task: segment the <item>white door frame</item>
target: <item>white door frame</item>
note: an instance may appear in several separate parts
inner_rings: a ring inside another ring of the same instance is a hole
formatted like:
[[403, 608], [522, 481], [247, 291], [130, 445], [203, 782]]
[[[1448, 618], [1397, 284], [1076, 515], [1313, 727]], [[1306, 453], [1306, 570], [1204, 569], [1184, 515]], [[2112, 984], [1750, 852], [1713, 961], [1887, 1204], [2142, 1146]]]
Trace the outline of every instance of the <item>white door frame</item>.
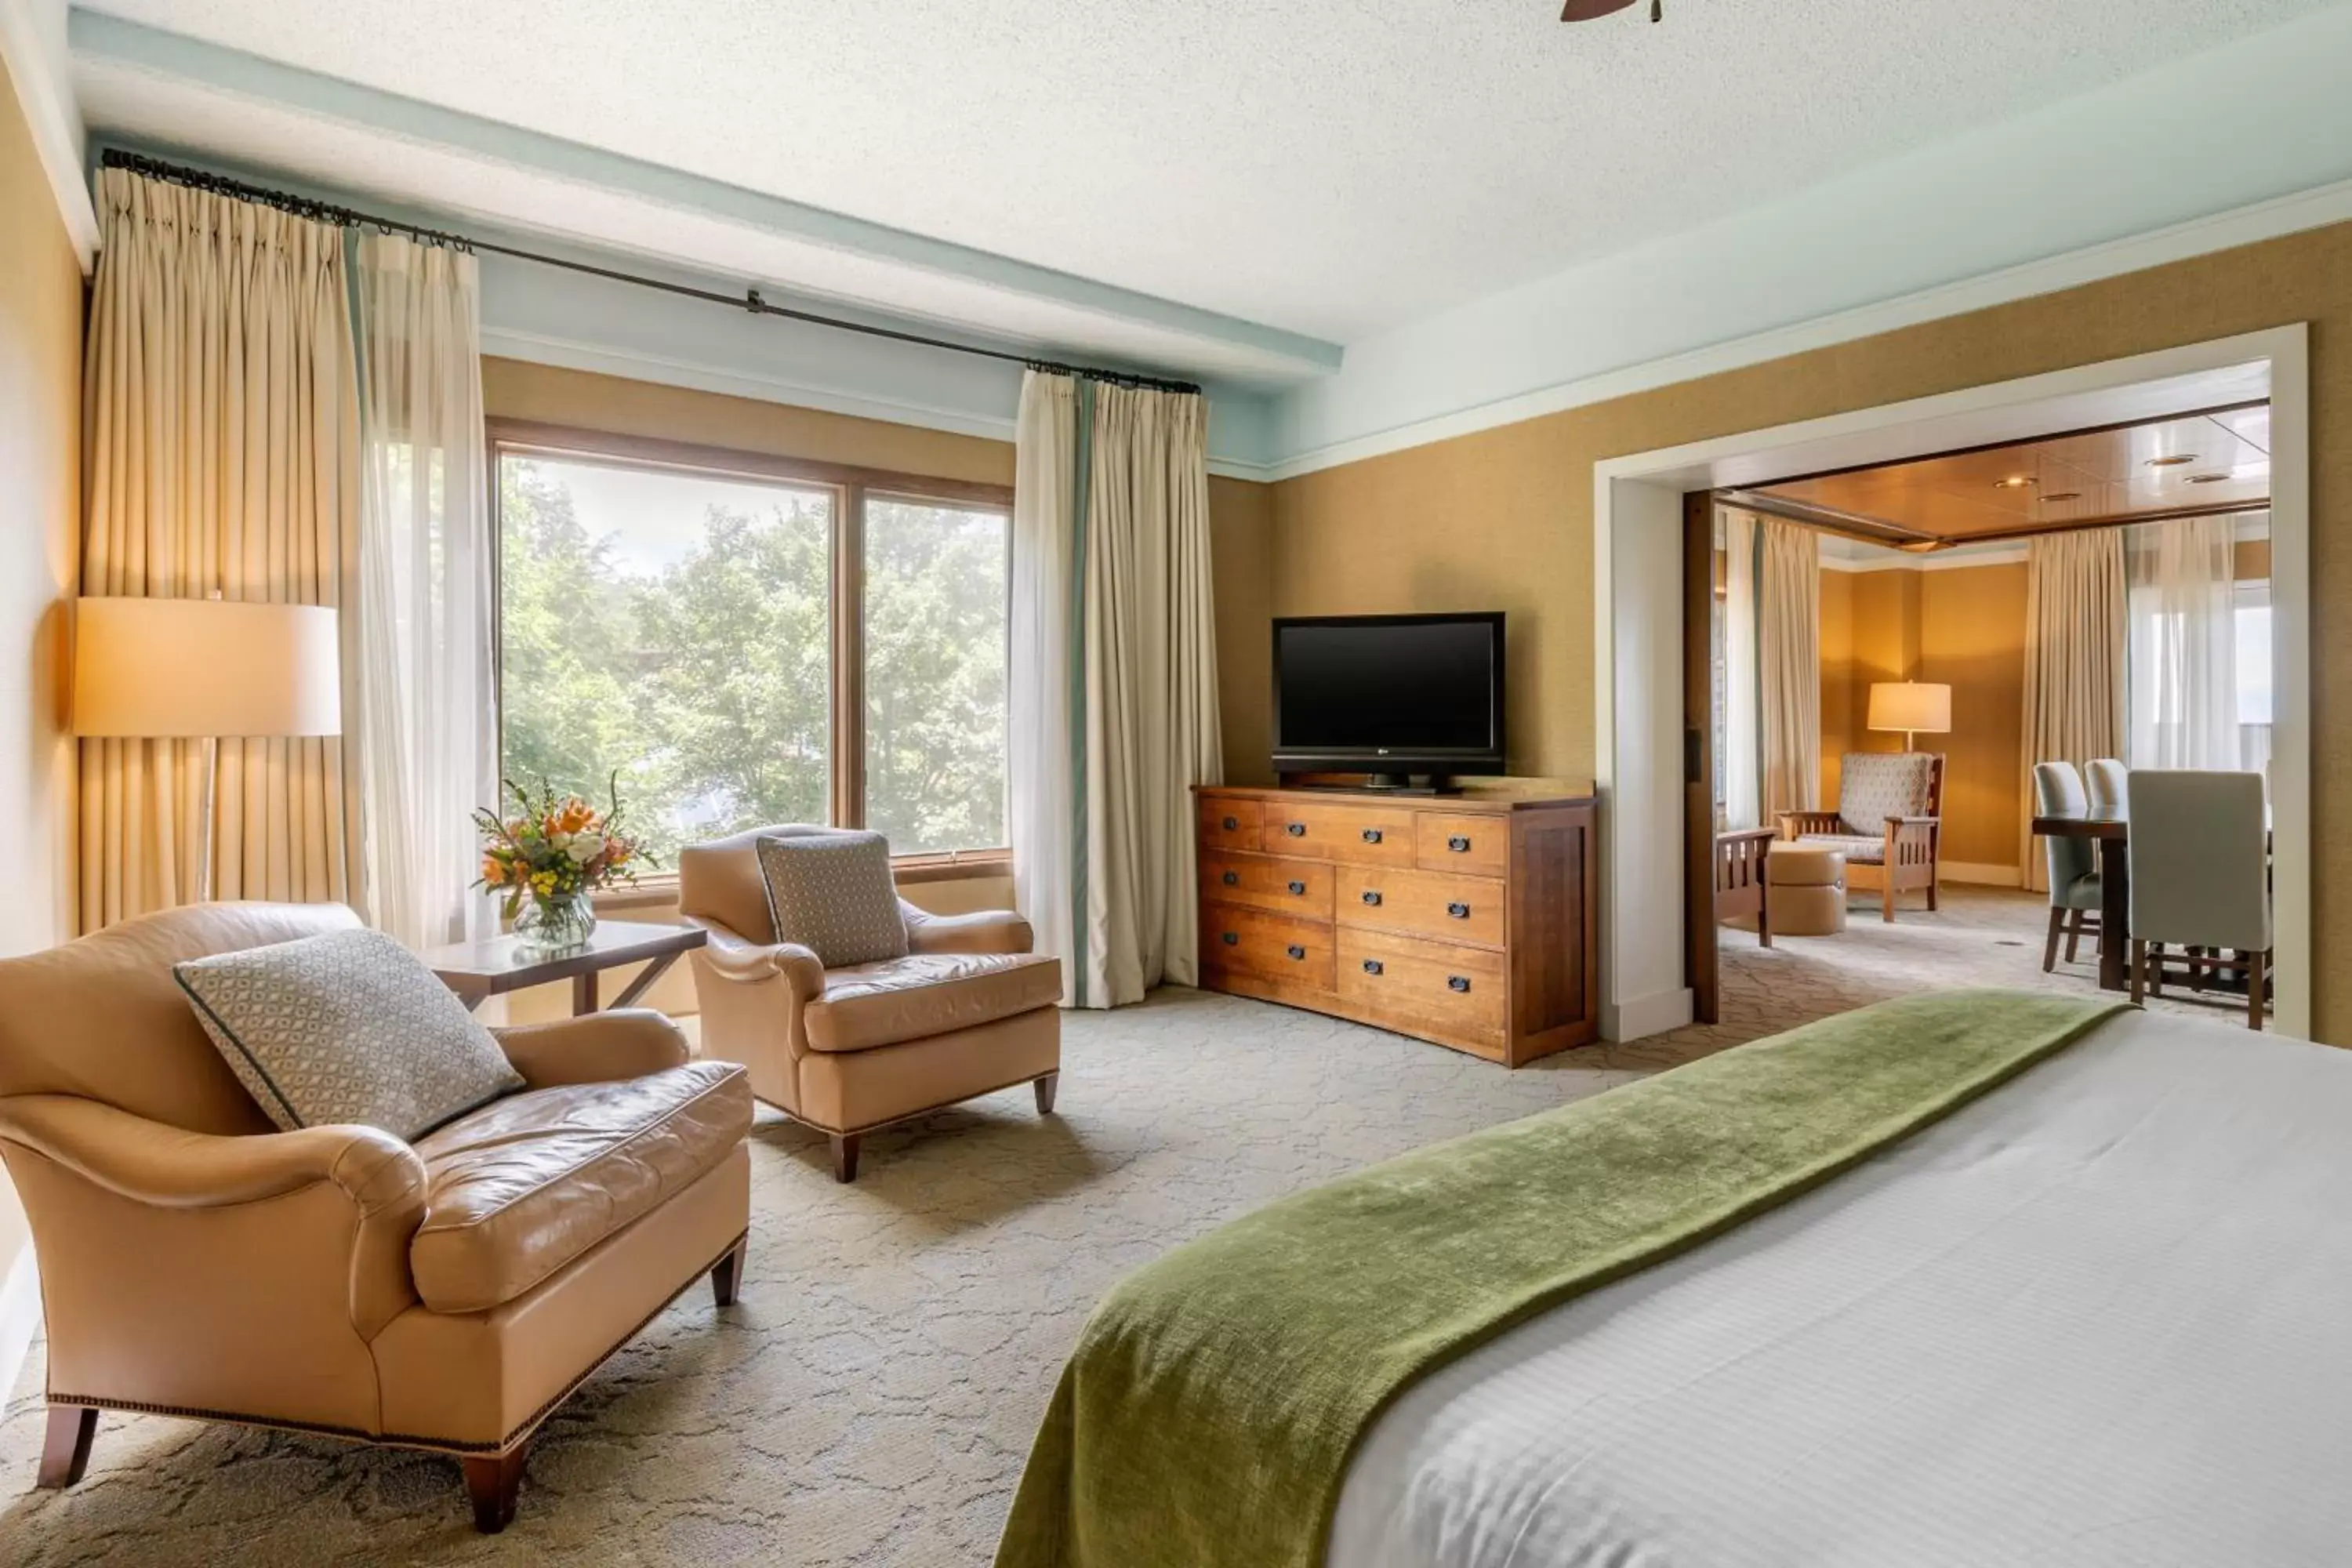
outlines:
[[2312, 995], [2311, 894], [2308, 327], [2298, 324], [1616, 458], [1594, 465], [1595, 772], [1601, 822], [1602, 1035], [1630, 1040], [1689, 1023], [1694, 1001], [1685, 980], [1681, 497], [1689, 490], [1759, 483], [1798, 472], [1877, 463], [2264, 396], [2271, 400], [2273, 639], [2274, 1021], [2282, 1036], [2309, 1037]]

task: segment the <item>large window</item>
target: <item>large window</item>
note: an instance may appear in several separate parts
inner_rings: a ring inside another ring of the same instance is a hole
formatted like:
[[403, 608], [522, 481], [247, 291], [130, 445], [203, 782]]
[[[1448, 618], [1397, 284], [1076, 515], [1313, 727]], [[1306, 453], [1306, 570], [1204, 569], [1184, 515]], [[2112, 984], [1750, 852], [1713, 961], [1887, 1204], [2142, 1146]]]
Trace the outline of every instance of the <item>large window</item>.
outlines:
[[901, 857], [984, 856], [1004, 844], [1008, 498], [983, 487], [501, 426], [493, 431], [499, 530], [502, 763], [506, 776], [601, 796], [612, 778], [665, 868], [679, 846], [762, 823], [794, 821], [874, 826]]

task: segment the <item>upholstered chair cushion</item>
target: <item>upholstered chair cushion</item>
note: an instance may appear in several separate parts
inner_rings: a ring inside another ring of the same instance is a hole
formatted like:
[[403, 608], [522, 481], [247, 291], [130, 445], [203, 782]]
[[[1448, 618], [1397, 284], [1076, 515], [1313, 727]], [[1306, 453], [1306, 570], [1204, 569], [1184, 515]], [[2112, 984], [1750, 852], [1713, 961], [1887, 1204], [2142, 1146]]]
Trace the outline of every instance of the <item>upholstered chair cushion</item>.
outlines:
[[417, 1296], [434, 1311], [452, 1313], [481, 1311], [519, 1297], [602, 1241], [669, 1202], [725, 1160], [751, 1129], [754, 1105], [748, 1076], [739, 1065], [704, 1060], [631, 1079], [561, 1085], [508, 1096], [440, 1128], [415, 1144], [428, 1180], [425, 1215], [409, 1247]]
[[2119, 813], [2124, 809], [2126, 795], [2128, 769], [2119, 759], [2094, 759], [2085, 764], [2083, 771], [2090, 808], [2094, 813], [2110, 816]]
[[2255, 773], [2133, 769], [2127, 776], [2126, 802], [2130, 823], [2129, 934], [2133, 940], [2267, 952], [2273, 942], [2263, 778]]
[[930, 952], [828, 972], [824, 994], [806, 1005], [803, 1018], [808, 1047], [819, 1052], [858, 1051], [970, 1028], [1032, 1010], [1057, 1005], [1061, 995], [1060, 967], [1055, 957], [1027, 953]]
[[285, 1129], [360, 1123], [408, 1141], [524, 1085], [490, 1034], [415, 955], [388, 935], [369, 930], [349, 930], [182, 962], [173, 972], [221, 1056], [274, 1124]]
[[[2044, 837], [2051, 906], [2062, 909], [2095, 910], [2101, 908], [2101, 885], [2092, 840], [2061, 836]], [[2084, 778], [2073, 763], [2064, 762], [2036, 763], [2033, 771], [2036, 811], [2039, 815], [2080, 816], [2089, 809]]]
[[827, 969], [905, 957], [909, 943], [891, 871], [887, 842], [880, 834], [845, 831], [790, 837], [761, 837], [756, 846], [777, 941], [810, 948]]
[[1935, 760], [1932, 752], [1895, 752], [1849, 753], [1843, 757], [1838, 811], [1845, 835], [1883, 838], [1886, 818], [1927, 816]]

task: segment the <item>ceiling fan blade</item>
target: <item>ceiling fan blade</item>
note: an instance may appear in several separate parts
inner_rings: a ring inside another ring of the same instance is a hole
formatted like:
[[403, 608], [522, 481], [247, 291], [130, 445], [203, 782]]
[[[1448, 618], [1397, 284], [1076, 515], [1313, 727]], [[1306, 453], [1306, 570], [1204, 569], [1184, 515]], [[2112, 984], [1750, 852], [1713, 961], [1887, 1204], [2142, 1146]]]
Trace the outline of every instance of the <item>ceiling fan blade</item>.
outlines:
[[1567, 0], [1559, 19], [1564, 22], [1573, 22], [1593, 20], [1626, 8], [1636, 0]]

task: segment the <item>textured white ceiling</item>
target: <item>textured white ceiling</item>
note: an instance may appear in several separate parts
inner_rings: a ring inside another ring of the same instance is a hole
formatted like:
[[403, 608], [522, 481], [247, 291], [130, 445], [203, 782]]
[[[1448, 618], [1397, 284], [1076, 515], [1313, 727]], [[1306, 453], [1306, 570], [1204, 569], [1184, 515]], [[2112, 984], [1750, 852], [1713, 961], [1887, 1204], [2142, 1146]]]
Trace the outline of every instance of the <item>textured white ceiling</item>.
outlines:
[[[1667, 0], [1665, 23], [1650, 26], [1637, 7], [1594, 25], [1559, 25], [1557, 0], [101, 0], [95, 9], [369, 87], [1162, 298], [1339, 342], [1698, 222], [2337, 2], [2311, 0]], [[640, 248], [693, 254], [637, 217]]]

